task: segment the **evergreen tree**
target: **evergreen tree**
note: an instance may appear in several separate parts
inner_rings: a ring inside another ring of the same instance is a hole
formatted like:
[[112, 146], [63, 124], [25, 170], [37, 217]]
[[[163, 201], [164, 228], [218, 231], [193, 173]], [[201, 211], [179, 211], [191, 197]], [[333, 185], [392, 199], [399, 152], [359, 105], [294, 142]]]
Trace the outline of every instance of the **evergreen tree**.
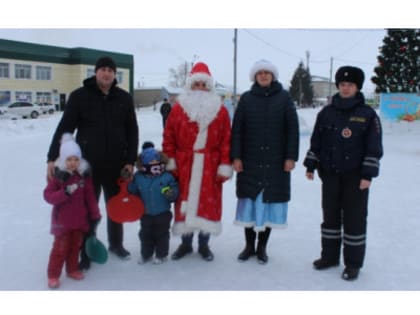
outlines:
[[300, 62], [297, 69], [296, 69], [291, 81], [291, 85], [289, 91], [291, 97], [299, 106], [306, 107], [311, 106], [313, 102], [313, 98], [314, 94], [313, 90], [312, 81], [309, 69], [304, 68], [303, 62]]
[[387, 34], [383, 40], [383, 44], [380, 48], [380, 53], [377, 59], [379, 64], [374, 69], [376, 76], [372, 76], [372, 81], [376, 86], [376, 92], [402, 92], [415, 93], [420, 91], [419, 83], [420, 77], [420, 50], [419, 52], [420, 33], [420, 29], [388, 29]]

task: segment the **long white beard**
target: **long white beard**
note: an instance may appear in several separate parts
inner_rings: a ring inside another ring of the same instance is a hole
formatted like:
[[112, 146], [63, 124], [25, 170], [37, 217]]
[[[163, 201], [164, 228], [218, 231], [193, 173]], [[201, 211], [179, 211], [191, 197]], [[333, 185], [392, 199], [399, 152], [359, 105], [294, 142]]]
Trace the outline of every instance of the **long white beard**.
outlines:
[[178, 97], [179, 103], [189, 117], [191, 121], [196, 121], [199, 125], [200, 129], [206, 128], [215, 118], [221, 107], [221, 98], [215, 93], [198, 90], [187, 90]]

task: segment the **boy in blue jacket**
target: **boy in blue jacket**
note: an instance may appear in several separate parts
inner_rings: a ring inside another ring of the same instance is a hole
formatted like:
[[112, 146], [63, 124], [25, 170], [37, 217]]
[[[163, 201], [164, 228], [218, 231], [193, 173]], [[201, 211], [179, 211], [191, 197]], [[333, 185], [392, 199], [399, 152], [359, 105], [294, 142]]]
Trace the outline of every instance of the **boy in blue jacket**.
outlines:
[[171, 203], [177, 199], [179, 191], [178, 184], [173, 176], [165, 170], [167, 159], [163, 154], [155, 149], [153, 142], [145, 142], [142, 147], [142, 151], [137, 160], [137, 170], [132, 181], [127, 188], [129, 192], [140, 197], [144, 203], [145, 207], [145, 213], [141, 219], [141, 228], [139, 233], [139, 237], [141, 244], [141, 256], [139, 260], [140, 264], [145, 263], [152, 260], [154, 254], [153, 264], [162, 264], [167, 258], [169, 249], [170, 229], [170, 225], [172, 217], [171, 208]]

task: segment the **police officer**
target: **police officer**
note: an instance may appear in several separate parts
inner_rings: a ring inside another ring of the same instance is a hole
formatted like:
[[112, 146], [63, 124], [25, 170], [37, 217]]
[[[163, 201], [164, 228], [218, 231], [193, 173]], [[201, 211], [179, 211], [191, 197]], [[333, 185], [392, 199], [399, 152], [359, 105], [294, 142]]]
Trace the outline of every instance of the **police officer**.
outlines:
[[313, 181], [315, 168], [322, 182], [322, 197], [323, 219], [321, 226], [321, 240], [322, 246], [321, 257], [313, 262], [314, 269], [320, 270], [339, 265], [341, 245], [343, 242], [343, 256], [345, 267], [341, 277], [346, 280], [353, 280], [357, 278], [365, 257], [368, 198], [368, 193], [372, 178], [379, 175], [379, 161], [383, 154], [382, 141], [382, 132], [379, 118], [374, 110], [365, 104], [365, 100], [361, 91], [365, 75], [361, 69], [351, 66], [340, 67], [335, 76], [335, 82], [339, 92], [333, 96], [331, 104], [327, 105], [318, 113], [311, 139], [310, 147], [303, 164], [307, 168], [306, 177]]

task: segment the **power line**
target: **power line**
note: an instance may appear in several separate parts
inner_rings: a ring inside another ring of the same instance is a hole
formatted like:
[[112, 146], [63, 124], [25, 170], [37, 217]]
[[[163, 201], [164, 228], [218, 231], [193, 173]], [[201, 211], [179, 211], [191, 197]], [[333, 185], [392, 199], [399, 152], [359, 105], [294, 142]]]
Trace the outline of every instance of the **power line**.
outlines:
[[[348, 53], [364, 40], [365, 40], [369, 33], [373, 32], [384, 31], [381, 29], [293, 29], [291, 30], [304, 31], [309, 31], [330, 32], [334, 31], [341, 32], [363, 32], [365, 35], [340, 53], [333, 57], [335, 60], [341, 60], [338, 58]], [[284, 50], [276, 46], [259, 36], [255, 34], [247, 29], [241, 29], [259, 41], [272, 48], [284, 54], [302, 61], [303, 58], [294, 54]], [[330, 62], [330, 58], [326, 59], [311, 59], [311, 63], [318, 63], [316, 64], [328, 63]], [[356, 61], [362, 64], [374, 65], [374, 63], [363, 61]], [[342, 42], [344, 43], [347, 41], [345, 40]], [[345, 59], [340, 61], [346, 61]]]
[[369, 65], [374, 65], [372, 66], [376, 65], [376, 63], [363, 61], [353, 60], [337, 58], [334, 58], [335, 60], [340, 61], [352, 63], [355, 63]]
[[302, 60], [302, 57], [300, 56], [295, 55], [284, 50], [272, 44], [258, 36], [246, 29], [241, 29], [256, 39], [260, 41], [270, 47], [284, 54], [297, 59]]

